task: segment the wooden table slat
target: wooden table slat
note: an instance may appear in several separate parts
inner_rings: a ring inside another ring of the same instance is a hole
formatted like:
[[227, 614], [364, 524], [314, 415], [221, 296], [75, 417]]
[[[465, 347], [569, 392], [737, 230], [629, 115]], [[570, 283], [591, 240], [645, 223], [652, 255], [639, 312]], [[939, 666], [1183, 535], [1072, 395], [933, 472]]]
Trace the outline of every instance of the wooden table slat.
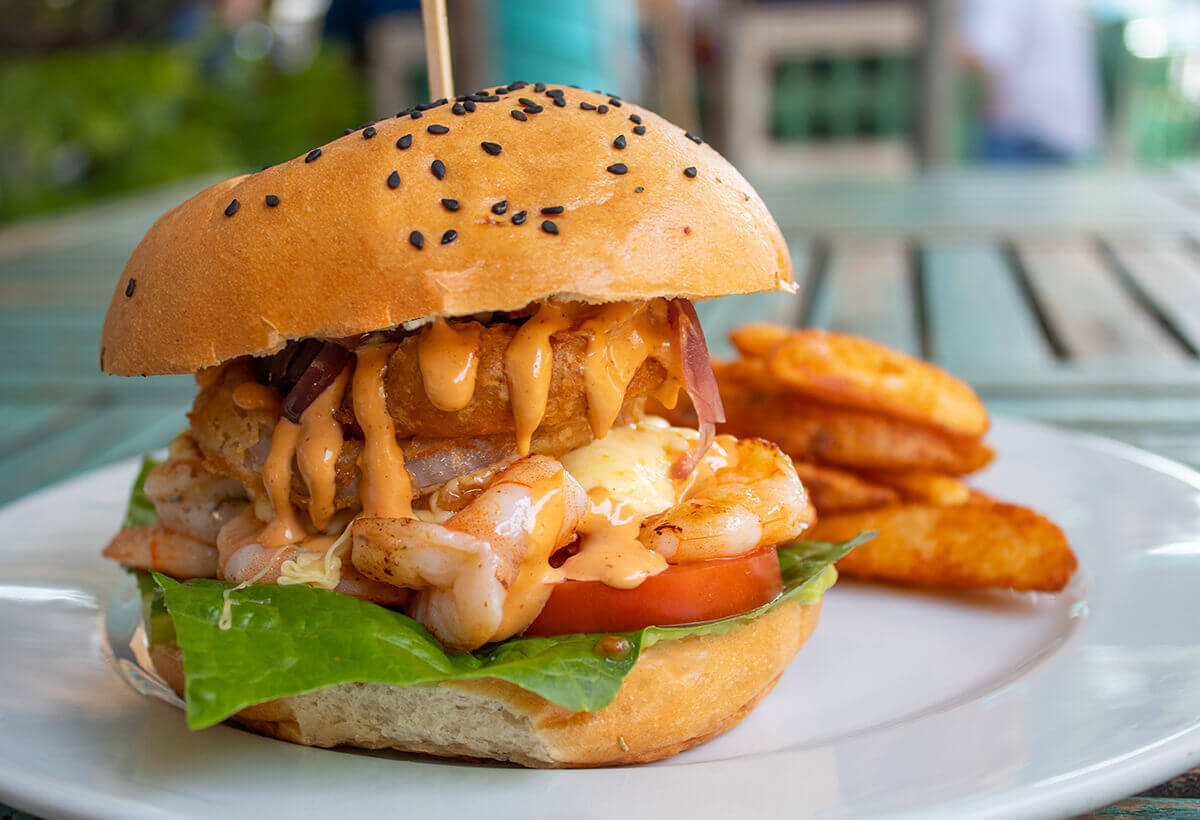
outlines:
[[912, 266], [906, 244], [899, 239], [883, 239], [874, 241], [833, 242], [824, 274], [818, 281], [806, 320], [812, 325], [851, 334], [868, 336], [894, 348], [917, 356], [922, 352]]
[[791, 326], [798, 323], [802, 300], [807, 290], [812, 258], [811, 243], [801, 238], [788, 241], [797, 289], [793, 294], [774, 292], [726, 296], [696, 304], [711, 355], [725, 359], [734, 355], [734, 350], [728, 340], [728, 334], [735, 327], [748, 321], [769, 321]]
[[1162, 237], [1114, 238], [1109, 245], [1118, 263], [1136, 285], [1155, 305], [1189, 343], [1193, 351], [1200, 350], [1200, 252], [1186, 240], [1176, 237]]

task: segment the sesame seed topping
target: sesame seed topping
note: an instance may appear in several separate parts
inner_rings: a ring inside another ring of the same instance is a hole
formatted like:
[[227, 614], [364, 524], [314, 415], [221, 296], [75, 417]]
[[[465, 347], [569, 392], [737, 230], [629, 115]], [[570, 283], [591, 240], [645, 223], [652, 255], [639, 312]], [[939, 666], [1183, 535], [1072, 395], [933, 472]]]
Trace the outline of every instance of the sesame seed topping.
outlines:
[[636, 125], [632, 130], [635, 135], [641, 136], [645, 135], [646, 131], [646, 126], [642, 125]]
[[553, 99], [555, 106], [560, 107], [566, 107], [566, 100], [561, 96], [555, 96]]
[[412, 134], [407, 134], [400, 137], [396, 142], [396, 148], [403, 150], [408, 149], [412, 143]]
[[493, 156], [499, 155], [502, 150], [502, 146], [500, 144], [493, 142], [485, 141], [481, 143], [481, 147], [489, 154]]
[[701, 144], [702, 140], [695, 135], [689, 132], [685, 132], [684, 136], [688, 139], [692, 141], [696, 144]]
[[564, 212], [564, 206], [548, 206], [540, 209], [540, 214], [547, 215], [560, 214]]
[[343, 136], [345, 136], [351, 134], [355, 129], [350, 128], [346, 128], [345, 130], [344, 128]]
[[525, 87], [529, 85], [527, 82], [521, 81], [517, 81], [510, 83], [508, 87], [509, 91], [513, 91], [518, 90]]
[[232, 217], [239, 210], [239, 202], [236, 198], [231, 200], [224, 210], [225, 216]]
[[493, 96], [506, 94], [511, 90], [506, 86], [502, 86], [495, 89]]
[[458, 237], [457, 231], [451, 229], [446, 231], [445, 231], [441, 238], [440, 242], [443, 246], [454, 241]]
[[423, 248], [424, 244], [424, 236], [418, 231], [413, 230], [409, 236], [409, 243], [419, 250]]
[[641, 124], [642, 120], [641, 116], [637, 114], [631, 114], [628, 119], [636, 124]]
[[448, 133], [450, 130], [448, 126], [437, 124], [432, 124], [427, 127], [427, 132], [431, 134], [439, 135]]
[[131, 298], [134, 292], [136, 282], [134, 278], [130, 278], [128, 281], [127, 286], [125, 290], [125, 295], [127, 298]]
[[513, 225], [521, 225], [526, 221], [527, 213], [526, 211], [519, 211], [513, 215], [512, 220]]
[[395, 114], [397, 119], [402, 117], [409, 116], [412, 112], [412, 108], [407, 108]]
[[614, 148], [619, 149], [624, 149], [626, 146], [626, 138], [623, 134], [617, 136], [614, 140], [612, 144]]
[[693, 166], [688, 166], [683, 171], [684, 175], [689, 178], [695, 178], [698, 173], [697, 168]]
[[281, 199], [276, 195], [272, 194], [265, 195], [265, 204], [269, 207], [274, 207], [278, 205]]
[[500, 99], [499, 95], [482, 93], [479, 93], [471, 95], [471, 99], [476, 102], [498, 102]]
[[466, 110], [461, 102], [456, 102], [451, 108], [452, 113], [460, 116], [466, 114]]
[[419, 110], [415, 110], [410, 113], [410, 118], [414, 120], [419, 119], [423, 117], [423, 113]]
[[535, 114], [540, 113], [544, 110], [542, 106], [535, 104], [524, 108], [523, 111], [528, 114]]
[[476, 102], [470, 99], [466, 99], [462, 104], [464, 109], [469, 112], [476, 112]]
[[557, 88], [552, 88], [545, 91], [546, 95], [552, 97], [562, 97], [564, 94], [564, 90]]
[[614, 97], [610, 97], [609, 104], [615, 107], [622, 107], [622, 102], [618, 98]]
[[369, 139], [376, 135], [377, 132], [375, 126], [369, 126], [363, 129], [362, 135], [364, 139]]
[[527, 121], [528, 118], [525, 113], [519, 110], [514, 109], [510, 112], [512, 117], [520, 121]]
[[616, 163], [607, 167], [606, 170], [613, 174], [620, 175], [627, 173], [628, 169], [626, 165], [622, 163]]
[[534, 85], [534, 91], [540, 93], [546, 91], [546, 84], [539, 82]]
[[580, 108], [583, 110], [596, 110], [596, 106], [592, 103], [585, 101], [580, 102]]
[[597, 107], [597, 114], [606, 114], [609, 110], [608, 106], [602, 104]]
[[386, 183], [389, 189], [395, 189], [399, 187], [402, 182], [397, 170], [393, 170], [387, 178]]
[[525, 97], [518, 97], [518, 103], [523, 106], [534, 106], [537, 104], [532, 100]]
[[507, 211], [508, 205], [507, 200], [502, 200], [493, 204], [490, 209], [493, 214], [502, 215]]
[[417, 111], [423, 111], [432, 109], [444, 105], [448, 102], [447, 98], [441, 98], [437, 100], [420, 104], [415, 107]]
[[439, 179], [444, 179], [446, 172], [446, 168], [444, 164], [441, 160], [435, 159], [431, 165], [430, 169], [434, 176]]
[[306, 155], [305, 159], [305, 163], [310, 163], [314, 161], [321, 156], [322, 152], [321, 148], [316, 148], [311, 151]]
[[637, 186], [634, 190], [634, 192], [639, 194], [644, 192], [645, 188], [641, 186]]
[[557, 234], [559, 233], [557, 225], [552, 221], [546, 220], [541, 223], [541, 229], [548, 234]]
[[453, 212], [459, 210], [460, 206], [459, 201], [449, 198], [441, 198], [441, 203], [446, 210]]

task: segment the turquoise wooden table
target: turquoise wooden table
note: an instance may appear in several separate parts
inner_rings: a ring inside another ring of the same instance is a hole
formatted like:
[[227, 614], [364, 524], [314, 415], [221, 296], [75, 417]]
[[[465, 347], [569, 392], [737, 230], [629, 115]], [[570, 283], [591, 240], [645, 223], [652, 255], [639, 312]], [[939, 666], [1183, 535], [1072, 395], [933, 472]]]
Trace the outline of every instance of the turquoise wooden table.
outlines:
[[[716, 354], [729, 353], [723, 334], [734, 324], [756, 318], [832, 328], [862, 334], [939, 363], [974, 384], [993, 412], [1026, 417], [1107, 435], [1200, 468], [1200, 176], [1180, 171], [1154, 174], [1064, 172], [940, 174], [902, 183], [777, 185], [765, 180], [758, 186], [790, 241], [800, 288], [797, 295], [734, 297], [702, 305], [702, 316]], [[158, 214], [218, 177], [192, 179], [66, 214], [19, 223], [0, 230], [0, 503], [90, 468], [160, 447], [181, 427], [195, 387], [190, 378], [115, 379], [97, 371], [99, 329], [109, 297], [130, 251]], [[1087, 817], [1200, 816], [1200, 769], [1097, 812]], [[0, 820], [13, 811], [0, 805]]]

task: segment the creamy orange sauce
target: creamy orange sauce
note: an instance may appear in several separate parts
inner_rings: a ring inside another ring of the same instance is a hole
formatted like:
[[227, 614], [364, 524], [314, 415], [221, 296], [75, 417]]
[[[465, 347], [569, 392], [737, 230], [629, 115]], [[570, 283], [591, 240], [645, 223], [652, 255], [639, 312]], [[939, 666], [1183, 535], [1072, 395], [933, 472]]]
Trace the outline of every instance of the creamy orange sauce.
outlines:
[[542, 303], [537, 313], [523, 324], [510, 343], [505, 353], [505, 366], [515, 424], [518, 450], [521, 455], [528, 455], [532, 436], [544, 417], [549, 394], [552, 371], [552, 356], [550, 338], [553, 334], [570, 327], [571, 321], [562, 305], [551, 302]]
[[277, 422], [273, 435], [270, 450], [263, 468], [263, 479], [273, 510], [273, 517], [263, 530], [260, 537], [261, 545], [270, 549], [296, 543], [306, 535], [303, 525], [290, 499], [293, 462], [301, 427], [282, 417]]
[[388, 359], [395, 348], [393, 344], [362, 349], [358, 352], [352, 390], [355, 416], [364, 434], [364, 446], [357, 462], [362, 475], [360, 492], [364, 517], [412, 518], [412, 489], [402, 450], [396, 439], [395, 425], [387, 409], [384, 376]]
[[649, 576], [658, 574], [667, 568], [667, 563], [663, 557], [643, 545], [638, 538], [645, 516], [636, 514], [623, 505], [615, 502], [600, 488], [593, 488], [589, 493], [589, 510], [577, 531], [581, 538], [580, 550], [566, 561], [552, 577], [555, 581], [570, 580], [600, 581], [615, 588], [630, 589], [639, 585]]
[[232, 399], [237, 408], [249, 411], [262, 410], [268, 410], [274, 414], [278, 413], [281, 402], [279, 394], [271, 388], [253, 381], [248, 381], [240, 384], [233, 390]]
[[440, 410], [451, 412], [459, 410], [468, 405], [474, 394], [479, 358], [480, 326], [473, 322], [456, 327], [439, 318], [425, 331], [418, 342], [417, 356], [425, 391], [431, 403]]
[[553, 570], [549, 565], [549, 559], [556, 546], [556, 539], [562, 527], [566, 508], [561, 471], [555, 476], [536, 484], [531, 488], [532, 502], [532, 519], [535, 523], [533, 531], [529, 533], [529, 547], [523, 558], [515, 582], [508, 587], [501, 622], [495, 634], [507, 636], [524, 630], [541, 612], [552, 591], [552, 586], [546, 582]]
[[309, 513], [314, 525], [319, 531], [327, 526], [334, 513], [334, 501], [336, 493], [336, 464], [343, 445], [343, 428], [334, 416], [340, 406], [349, 377], [349, 368], [344, 368], [334, 380], [310, 405], [301, 416], [301, 426], [296, 455], [299, 469], [309, 491]]
[[590, 335], [585, 357], [584, 370], [589, 424], [595, 437], [602, 438], [608, 433], [621, 410], [630, 382], [643, 362], [665, 345], [670, 346], [669, 327], [664, 321], [656, 322], [646, 303], [619, 303], [605, 306], [598, 316], [584, 323], [582, 330]]

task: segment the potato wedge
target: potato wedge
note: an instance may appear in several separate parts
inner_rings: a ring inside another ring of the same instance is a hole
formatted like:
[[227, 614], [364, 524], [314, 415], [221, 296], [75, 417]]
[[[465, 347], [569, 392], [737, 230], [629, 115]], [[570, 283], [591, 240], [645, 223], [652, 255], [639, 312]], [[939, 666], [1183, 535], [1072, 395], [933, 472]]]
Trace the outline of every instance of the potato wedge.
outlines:
[[876, 471], [864, 471], [860, 476], [863, 480], [894, 489], [904, 500], [926, 502], [939, 506], [955, 506], [967, 503], [972, 499], [972, 490], [956, 477], [936, 472], [926, 471]]
[[852, 537], [864, 530], [879, 530], [879, 536], [856, 549], [836, 564], [839, 571], [850, 577], [907, 584], [964, 588], [1006, 588], [1022, 591], [1060, 591], [1066, 586], [1078, 564], [1063, 532], [1044, 516], [1021, 506], [988, 500], [959, 506], [941, 507], [928, 504], [905, 504], [869, 510], [822, 516], [807, 536], [815, 540], [837, 541]]
[[782, 325], [767, 323], [746, 323], [735, 328], [729, 335], [730, 340], [736, 350], [744, 357], [765, 357], [780, 344], [788, 339], [793, 329]]
[[871, 483], [850, 472], [802, 461], [794, 461], [797, 473], [819, 515], [897, 504], [901, 498], [894, 488]]
[[971, 387], [938, 367], [863, 338], [816, 329], [793, 330], [783, 335], [761, 325], [753, 325], [731, 335], [741, 351], [763, 359], [779, 390], [795, 393], [832, 405], [882, 413], [891, 417], [934, 427], [955, 436], [978, 437], [985, 433], [989, 425], [986, 409]]

